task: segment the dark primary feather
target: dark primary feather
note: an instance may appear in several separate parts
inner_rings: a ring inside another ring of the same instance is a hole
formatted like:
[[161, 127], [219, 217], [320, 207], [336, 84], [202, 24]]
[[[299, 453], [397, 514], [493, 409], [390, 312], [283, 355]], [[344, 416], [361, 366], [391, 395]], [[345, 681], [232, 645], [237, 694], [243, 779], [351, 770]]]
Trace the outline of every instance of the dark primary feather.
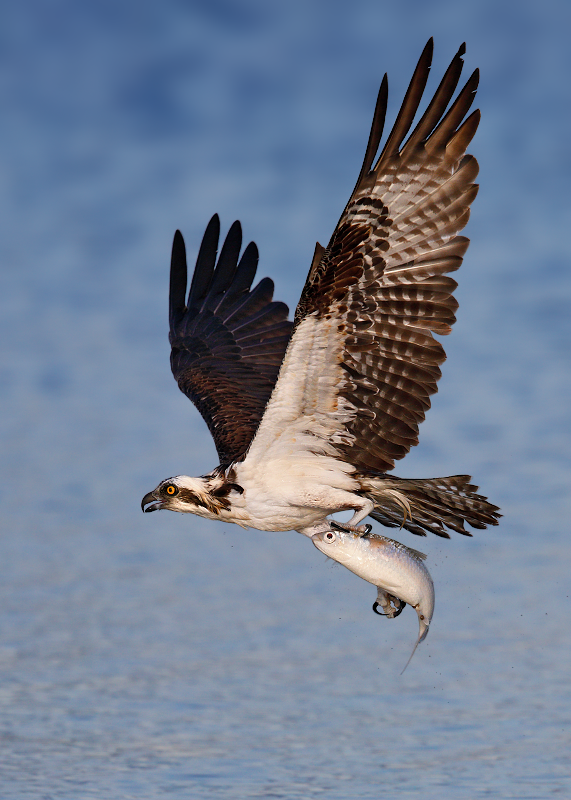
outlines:
[[272, 302], [273, 282], [266, 277], [254, 289], [250, 289], [258, 265], [258, 252], [255, 243], [248, 244], [239, 260], [242, 237], [240, 222], [235, 222], [228, 232], [217, 261], [220, 226], [218, 215], [214, 215], [207, 226], [200, 248], [188, 298], [186, 302], [187, 270], [184, 239], [178, 230], [175, 235], [172, 249], [169, 307], [171, 355], [171, 368], [179, 387], [194, 403], [205, 420], [213, 437], [221, 463], [226, 464], [243, 454], [253, 437], [275, 383], [290, 335], [292, 323], [287, 320], [288, 308], [284, 303]]
[[478, 126], [479, 112], [464, 119], [474, 98], [478, 80], [477, 70], [447, 110], [460, 78], [464, 45], [458, 51], [416, 127], [406, 140], [419, 107], [430, 69], [432, 39], [422, 53], [396, 121], [373, 168], [373, 163], [380, 146], [387, 101], [386, 79], [381, 86], [363, 166], [357, 184], [322, 257], [314, 259], [296, 313], [296, 325], [308, 314], [338, 320], [343, 342], [342, 364], [344, 377], [338, 392], [357, 410], [353, 420], [346, 425], [352, 444], [339, 445], [340, 454], [359, 469], [385, 473], [418, 442], [418, 427], [430, 405], [430, 397], [436, 390], [445, 351], [432, 334], [448, 334], [455, 319], [456, 301], [452, 295], [457, 283], [446, 274], [459, 268], [470, 240], [457, 235], [468, 221], [470, 204], [476, 195], [477, 161], [464, 153]]

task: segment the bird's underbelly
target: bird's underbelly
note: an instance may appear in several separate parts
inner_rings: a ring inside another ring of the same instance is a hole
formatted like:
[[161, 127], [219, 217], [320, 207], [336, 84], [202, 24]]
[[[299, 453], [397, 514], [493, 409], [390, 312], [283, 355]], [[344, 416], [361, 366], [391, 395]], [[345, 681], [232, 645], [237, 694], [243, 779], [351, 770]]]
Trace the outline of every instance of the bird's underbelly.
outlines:
[[237, 472], [237, 481], [245, 490], [236, 503], [236, 512], [240, 508], [245, 517], [244, 521], [246, 525], [262, 530], [273, 531], [297, 530], [310, 527], [333, 512], [354, 508], [355, 497], [353, 493], [358, 487], [357, 481], [351, 477], [346, 466], [325, 457], [313, 457], [285, 462], [281, 460], [275, 462], [267, 461], [257, 467], [246, 461], [239, 465]]
[[327, 509], [311, 509], [295, 506], [274, 506], [270, 509], [263, 504], [252, 503], [248, 508], [248, 527], [266, 531], [285, 531], [302, 529], [312, 527], [330, 513]]

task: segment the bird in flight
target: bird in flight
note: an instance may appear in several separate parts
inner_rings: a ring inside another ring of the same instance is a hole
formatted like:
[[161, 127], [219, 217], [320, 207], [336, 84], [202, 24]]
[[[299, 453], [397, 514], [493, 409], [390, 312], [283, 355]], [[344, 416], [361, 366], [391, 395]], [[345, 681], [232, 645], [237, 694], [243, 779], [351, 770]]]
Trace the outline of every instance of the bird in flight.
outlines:
[[450, 530], [471, 536], [464, 524], [479, 529], [498, 524], [499, 509], [477, 492], [468, 475], [423, 479], [401, 479], [390, 472], [418, 441], [418, 430], [436, 390], [446, 352], [432, 334], [447, 335], [456, 318], [455, 281], [448, 275], [459, 268], [470, 241], [459, 234], [468, 221], [470, 206], [476, 195], [477, 160], [465, 152], [479, 124], [479, 111], [469, 113], [479, 80], [476, 70], [451, 103], [460, 78], [466, 46], [462, 45], [411, 133], [431, 67], [432, 39], [423, 50], [392, 130], [381, 145], [388, 94], [387, 75], [381, 83], [363, 164], [354, 189], [326, 248], [318, 244], [292, 323], [285, 304], [273, 301], [273, 282], [266, 277], [251, 289], [258, 263], [258, 248], [251, 242], [240, 255], [242, 236], [240, 222], [233, 223], [217, 258], [220, 230], [217, 214], [206, 227], [187, 297], [187, 265], [184, 238], [176, 231], [172, 249], [169, 309], [172, 372], [181, 390], [197, 406], [213, 437], [221, 464], [201, 477], [177, 476], [164, 480], [141, 500], [144, 512], [167, 509], [266, 531], [295, 530], [312, 538], [328, 524], [328, 516], [341, 511], [354, 511], [344, 530], [359, 536], [371, 529], [362, 523], [368, 516], [388, 527], [401, 527], [424, 537], [428, 531], [448, 539]]

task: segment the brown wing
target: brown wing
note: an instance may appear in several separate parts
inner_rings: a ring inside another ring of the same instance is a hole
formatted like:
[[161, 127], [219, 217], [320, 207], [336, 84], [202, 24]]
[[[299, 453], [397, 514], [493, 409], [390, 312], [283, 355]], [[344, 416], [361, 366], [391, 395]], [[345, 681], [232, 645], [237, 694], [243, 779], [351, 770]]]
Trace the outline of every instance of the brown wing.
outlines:
[[186, 302], [187, 268], [184, 240], [179, 231], [175, 232], [171, 263], [169, 310], [172, 372], [181, 390], [196, 405], [212, 434], [221, 463], [226, 464], [243, 454], [254, 435], [276, 380], [293, 324], [287, 319], [289, 307], [279, 302], [272, 302], [273, 282], [266, 277], [254, 289], [250, 289], [258, 265], [258, 251], [254, 242], [248, 245], [238, 262], [242, 238], [240, 222], [235, 222], [230, 229], [216, 264], [220, 225], [218, 216], [214, 215], [207, 226], [200, 249], [188, 297]]
[[478, 126], [479, 111], [464, 119], [474, 99], [479, 74], [476, 70], [446, 113], [460, 77], [464, 44], [452, 61], [432, 100], [407, 141], [403, 144], [418, 109], [430, 68], [433, 47], [431, 39], [422, 53], [393, 128], [373, 168], [373, 162], [381, 141], [387, 98], [386, 75], [380, 89], [368, 146], [359, 179], [326, 250], [318, 249], [296, 312], [296, 325], [308, 315], [337, 320], [342, 340], [342, 381], [337, 391], [357, 410], [345, 428], [350, 435], [348, 443], [338, 449], [359, 469], [386, 472], [418, 442], [418, 427], [430, 405], [430, 397], [436, 390], [445, 351], [431, 334], [449, 334], [458, 302], [451, 295], [458, 284], [446, 274], [459, 268], [470, 240], [456, 235], [469, 219], [469, 207], [476, 194], [477, 161], [464, 153]]

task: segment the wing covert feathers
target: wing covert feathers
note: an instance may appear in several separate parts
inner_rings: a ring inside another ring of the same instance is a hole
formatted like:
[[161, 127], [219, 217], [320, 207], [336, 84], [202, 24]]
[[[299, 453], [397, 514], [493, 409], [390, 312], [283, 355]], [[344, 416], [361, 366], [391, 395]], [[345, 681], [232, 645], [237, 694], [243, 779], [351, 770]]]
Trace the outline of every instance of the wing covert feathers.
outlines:
[[239, 260], [242, 237], [240, 222], [235, 222], [228, 232], [217, 261], [220, 226], [218, 215], [214, 215], [207, 226], [199, 252], [188, 298], [186, 302], [187, 270], [184, 239], [178, 230], [175, 235], [172, 249], [169, 307], [171, 355], [171, 368], [179, 387], [194, 403], [205, 420], [212, 435], [221, 463], [225, 465], [243, 454], [254, 435], [275, 382], [291, 332], [292, 323], [287, 319], [288, 309], [284, 303], [272, 302], [273, 282], [266, 277], [251, 290], [258, 263], [258, 252], [255, 243], [248, 244]]
[[477, 161], [465, 152], [478, 126], [479, 111], [466, 118], [477, 88], [479, 72], [475, 71], [450, 105], [459, 82], [465, 45], [460, 47], [417, 125], [408, 135], [420, 105], [430, 69], [433, 40], [429, 41], [422, 54], [393, 127], [374, 165], [381, 141], [387, 101], [387, 79], [383, 79], [363, 165], [356, 186], [322, 257], [315, 257], [296, 311], [295, 326], [310, 314], [320, 319], [337, 320], [341, 347], [342, 378], [337, 395], [355, 413], [345, 425], [349, 443], [337, 446], [341, 455], [358, 469], [385, 473], [418, 442], [418, 427], [430, 405], [430, 397], [436, 390], [445, 351], [432, 334], [447, 335], [454, 323], [457, 303], [452, 294], [457, 284], [448, 274], [458, 269], [470, 240], [458, 235], [468, 221], [470, 205], [476, 195]]

